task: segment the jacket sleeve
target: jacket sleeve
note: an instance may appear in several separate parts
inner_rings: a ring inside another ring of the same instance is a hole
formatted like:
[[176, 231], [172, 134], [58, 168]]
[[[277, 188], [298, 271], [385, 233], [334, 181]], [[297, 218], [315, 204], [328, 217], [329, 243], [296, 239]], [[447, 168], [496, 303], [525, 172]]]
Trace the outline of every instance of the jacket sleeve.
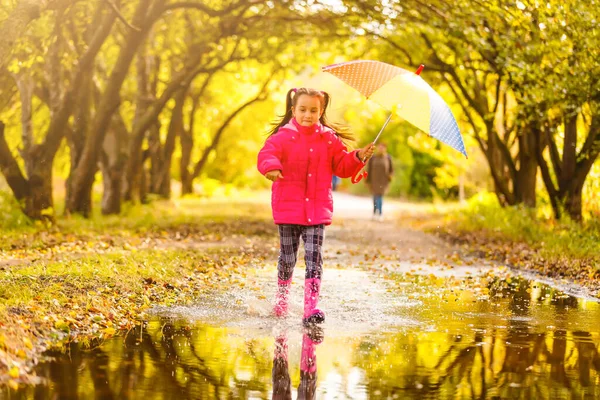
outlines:
[[332, 166], [333, 174], [343, 178], [351, 177], [362, 163], [358, 158], [358, 150], [356, 150], [349, 152], [346, 147], [340, 139], [336, 137], [333, 154]]
[[370, 184], [372, 177], [372, 158], [370, 158], [367, 162], [367, 172], [366, 183], [369, 184]]
[[258, 158], [257, 167], [260, 173], [264, 175], [268, 172], [276, 170], [282, 170], [282, 165], [281, 161], [282, 153], [282, 147], [280, 142], [277, 137], [277, 134], [276, 134], [269, 137], [265, 143], [265, 144], [258, 154]]
[[393, 162], [392, 158], [390, 154], [387, 154], [389, 166], [389, 175], [392, 176], [394, 175], [394, 169]]

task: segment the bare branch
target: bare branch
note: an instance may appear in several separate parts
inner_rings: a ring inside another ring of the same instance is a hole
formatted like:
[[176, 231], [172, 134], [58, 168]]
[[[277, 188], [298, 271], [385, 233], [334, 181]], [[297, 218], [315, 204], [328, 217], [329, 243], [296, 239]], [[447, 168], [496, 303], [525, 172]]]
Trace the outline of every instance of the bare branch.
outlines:
[[416, 1], [416, 3], [420, 5], [421, 8], [426, 8], [436, 15], [442, 18], [442, 20], [447, 21], [451, 18], [449, 15], [445, 14], [440, 10], [433, 6], [430, 1], [424, 2], [417, 0]]
[[221, 10], [216, 10], [211, 8], [202, 2], [186, 1], [177, 2], [169, 4], [163, 7], [160, 14], [170, 10], [185, 8], [199, 10], [203, 12], [211, 17], [217, 17], [226, 15], [240, 8], [254, 5], [266, 2], [263, 0], [241, 0], [236, 3], [232, 3], [227, 7]]
[[62, 138], [65, 132], [63, 128], [71, 115], [76, 94], [80, 87], [84, 78], [89, 72], [89, 68], [93, 63], [97, 54], [110, 33], [114, 20], [114, 16], [107, 16], [90, 41], [89, 47], [77, 63], [77, 69], [72, 80], [72, 84], [63, 97], [62, 102], [55, 115], [52, 119], [46, 136], [43, 143], [44, 150], [40, 161], [50, 163], [59, 147]]
[[501, 88], [501, 84], [502, 80], [501, 77], [498, 77], [496, 84], [495, 98], [495, 102], [493, 112], [494, 116], [495, 115], [499, 106], [500, 100]]
[[412, 66], [415, 66], [410, 53], [404, 48], [395, 42], [391, 39], [387, 37], [374, 32], [375, 31], [368, 31], [368, 33], [374, 37], [375, 37], [382, 40], [398, 51], [402, 53], [406, 58], [408, 60], [408, 64]]
[[576, 159], [581, 160], [594, 155], [597, 157], [600, 146], [600, 116], [596, 114], [597, 115], [593, 115], [592, 119], [586, 140], [579, 153]]
[[129, 22], [127, 20], [123, 15], [115, 4], [110, 0], [103, 0], [111, 7], [113, 11], [116, 15], [118, 19], [122, 21], [127, 27], [136, 31], [141, 32], [141, 28], [137, 27], [133, 25]]
[[582, 173], [585, 177], [589, 172], [592, 166], [600, 154], [600, 116], [596, 114], [592, 118], [592, 122], [584, 145], [578, 155], [576, 175], [580, 176]]
[[224, 132], [234, 118], [245, 109], [254, 103], [259, 101], [263, 101], [266, 97], [266, 90], [273, 78], [279, 70], [279, 68], [275, 68], [258, 92], [256, 96], [240, 106], [234, 112], [230, 114], [217, 131], [211, 143], [204, 151], [202, 157], [195, 166], [192, 175], [192, 179], [196, 178], [199, 175], [208, 159], [208, 157], [213, 150], [217, 147], [221, 137]]

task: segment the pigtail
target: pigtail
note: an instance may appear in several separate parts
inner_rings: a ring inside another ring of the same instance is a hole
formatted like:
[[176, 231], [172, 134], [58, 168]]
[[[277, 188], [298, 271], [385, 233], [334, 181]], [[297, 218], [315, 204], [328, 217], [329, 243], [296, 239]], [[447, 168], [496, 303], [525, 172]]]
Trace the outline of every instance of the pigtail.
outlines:
[[273, 128], [269, 132], [269, 137], [276, 133], [279, 129], [287, 124], [292, 118], [292, 113], [293, 97], [296, 93], [296, 88], [292, 88], [287, 92], [286, 99], [286, 104], [285, 113], [279, 122], [273, 123]]
[[347, 126], [341, 124], [329, 122], [326, 115], [326, 111], [330, 103], [331, 99], [328, 93], [324, 91], [320, 91], [324, 99], [323, 110], [324, 110], [320, 118], [320, 123], [325, 126], [335, 131], [336, 135], [341, 138], [343, 142], [347, 145], [354, 144], [355, 140], [353, 136], [349, 130]]

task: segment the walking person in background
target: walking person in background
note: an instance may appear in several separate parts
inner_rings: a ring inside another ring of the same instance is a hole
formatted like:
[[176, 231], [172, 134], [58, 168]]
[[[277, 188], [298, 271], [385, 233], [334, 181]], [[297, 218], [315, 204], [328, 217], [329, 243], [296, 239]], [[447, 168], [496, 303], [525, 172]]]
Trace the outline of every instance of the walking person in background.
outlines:
[[383, 206], [383, 198], [393, 177], [393, 165], [391, 157], [387, 152], [387, 146], [382, 143], [378, 143], [375, 154], [368, 162], [367, 167], [367, 177], [366, 182], [373, 197], [373, 219], [383, 220], [382, 210]]
[[334, 175], [332, 177], [332, 190], [335, 191], [336, 191], [339, 184], [341, 180], [338, 176]]
[[304, 325], [324, 322], [324, 313], [316, 308], [320, 292], [323, 260], [322, 251], [325, 225], [331, 225], [333, 212], [332, 175], [349, 178], [361, 164], [361, 160], [370, 158], [374, 151], [374, 145], [370, 144], [363, 148], [349, 152], [342, 139], [352, 140], [351, 136], [342, 129], [327, 121], [326, 110], [331, 99], [326, 92], [305, 88], [289, 89], [286, 98], [286, 113], [280, 122], [275, 126], [258, 155], [257, 169], [268, 179], [273, 181], [271, 202], [274, 221], [278, 226], [280, 241], [280, 250], [278, 264], [278, 287], [275, 300], [274, 314], [280, 317], [287, 315], [289, 292], [301, 237], [304, 243], [306, 270], [304, 292], [304, 312], [303, 321]]

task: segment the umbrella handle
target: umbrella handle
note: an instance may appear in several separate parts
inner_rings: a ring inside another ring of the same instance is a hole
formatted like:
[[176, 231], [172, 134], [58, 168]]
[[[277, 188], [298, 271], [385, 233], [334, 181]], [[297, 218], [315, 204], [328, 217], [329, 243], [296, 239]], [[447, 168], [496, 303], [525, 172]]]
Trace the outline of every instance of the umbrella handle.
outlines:
[[368, 174], [365, 170], [361, 173], [360, 174], [360, 169], [353, 177], [352, 175], [351, 181], [353, 184], [357, 184], [359, 182], [364, 178], [367, 178]]
[[356, 184], [362, 180], [364, 177], [365, 179], [369, 176], [367, 171], [362, 171], [361, 173], [362, 168], [367, 164], [363, 163], [362, 163], [358, 169], [356, 171], [351, 178], [351, 183]]

